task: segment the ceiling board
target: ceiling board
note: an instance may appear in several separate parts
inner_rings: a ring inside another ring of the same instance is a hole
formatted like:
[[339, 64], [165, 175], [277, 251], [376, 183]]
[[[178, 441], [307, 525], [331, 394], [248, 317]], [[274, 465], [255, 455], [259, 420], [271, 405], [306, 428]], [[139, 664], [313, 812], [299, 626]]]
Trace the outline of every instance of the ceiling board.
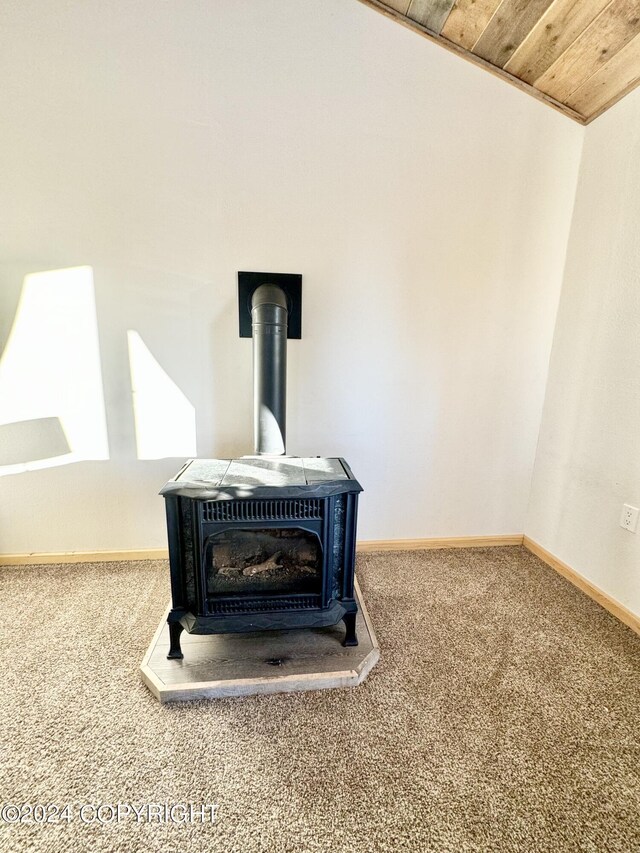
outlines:
[[536, 87], [546, 92], [556, 99], [566, 102], [570, 94], [610, 60], [625, 44], [633, 39], [640, 31], [640, 9], [638, 0], [613, 0], [602, 11], [554, 63], [535, 83]]
[[360, 0], [366, 4], [524, 90], [581, 123], [587, 123], [630, 91], [639, 82], [638, 59], [640, 28], [640, 0], [387, 0]]
[[550, 5], [553, 0], [503, 0], [477, 42], [473, 48], [473, 52], [495, 65], [503, 67], [534, 26]]
[[412, 0], [388, 0], [387, 5], [391, 8], [403, 14], [406, 14], [408, 10]]
[[435, 33], [439, 33], [450, 12], [455, 0], [411, 0], [407, 14], [409, 18], [421, 24]]
[[622, 48], [607, 64], [603, 66], [568, 97], [568, 103], [580, 112], [596, 111], [607, 104], [615, 95], [638, 83], [640, 79], [640, 34]]
[[453, 42], [469, 50], [473, 48], [501, 3], [501, 0], [458, 0], [453, 7], [441, 31], [441, 35]]
[[556, 0], [547, 10], [505, 66], [505, 70], [532, 85], [555, 62], [608, 4], [611, 0], [594, 0], [586, 3], [582, 0]]

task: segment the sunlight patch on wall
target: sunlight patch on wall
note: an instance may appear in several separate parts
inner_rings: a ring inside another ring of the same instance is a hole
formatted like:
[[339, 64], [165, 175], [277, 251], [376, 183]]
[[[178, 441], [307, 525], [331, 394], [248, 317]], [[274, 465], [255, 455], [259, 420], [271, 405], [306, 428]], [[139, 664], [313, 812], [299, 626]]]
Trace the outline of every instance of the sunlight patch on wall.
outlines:
[[175, 383], [166, 373], [149, 350], [138, 333], [130, 330], [128, 334], [129, 355], [138, 459], [147, 460], [171, 457], [190, 457], [196, 455], [196, 423], [195, 408]]
[[38, 273], [26, 276], [13, 326], [0, 363], [0, 441], [2, 445], [0, 476], [87, 460], [109, 459], [92, 267], [84, 266]]

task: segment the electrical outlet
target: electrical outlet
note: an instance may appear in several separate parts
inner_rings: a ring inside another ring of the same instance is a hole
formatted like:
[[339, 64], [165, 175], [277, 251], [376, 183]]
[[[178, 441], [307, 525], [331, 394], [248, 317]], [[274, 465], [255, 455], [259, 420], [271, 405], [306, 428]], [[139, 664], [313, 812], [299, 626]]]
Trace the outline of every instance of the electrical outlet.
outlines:
[[638, 521], [639, 509], [624, 503], [620, 520], [620, 526], [632, 533], [636, 532], [637, 525]]

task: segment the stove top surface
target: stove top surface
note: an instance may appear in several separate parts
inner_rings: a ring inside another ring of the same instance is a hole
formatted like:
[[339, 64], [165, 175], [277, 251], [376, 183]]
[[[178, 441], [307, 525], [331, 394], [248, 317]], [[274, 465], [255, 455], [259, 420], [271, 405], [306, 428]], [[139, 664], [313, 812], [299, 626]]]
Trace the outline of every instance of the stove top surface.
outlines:
[[271, 457], [248, 456], [235, 459], [193, 459], [188, 461], [176, 476], [165, 485], [160, 494], [179, 493], [191, 497], [221, 498], [261, 497], [268, 492], [284, 496], [284, 492], [291, 492], [295, 494], [312, 492], [327, 493], [362, 490], [346, 462], [340, 458], [312, 457]]

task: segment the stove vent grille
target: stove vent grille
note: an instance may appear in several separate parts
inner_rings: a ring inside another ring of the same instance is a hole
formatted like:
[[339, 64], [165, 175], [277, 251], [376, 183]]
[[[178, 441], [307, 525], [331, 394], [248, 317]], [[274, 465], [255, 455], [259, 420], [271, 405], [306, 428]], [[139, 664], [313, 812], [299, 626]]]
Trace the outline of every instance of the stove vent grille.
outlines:
[[233, 600], [216, 601], [215, 599], [209, 601], [209, 611], [216, 614], [252, 612], [272, 612], [280, 610], [303, 609], [313, 609], [319, 607], [319, 596], [296, 596], [288, 598], [282, 597], [275, 599], [246, 599], [240, 598]]
[[203, 504], [203, 521], [208, 522], [269, 521], [278, 521], [316, 519], [322, 519], [322, 499], [311, 499], [218, 501], [208, 501]]

